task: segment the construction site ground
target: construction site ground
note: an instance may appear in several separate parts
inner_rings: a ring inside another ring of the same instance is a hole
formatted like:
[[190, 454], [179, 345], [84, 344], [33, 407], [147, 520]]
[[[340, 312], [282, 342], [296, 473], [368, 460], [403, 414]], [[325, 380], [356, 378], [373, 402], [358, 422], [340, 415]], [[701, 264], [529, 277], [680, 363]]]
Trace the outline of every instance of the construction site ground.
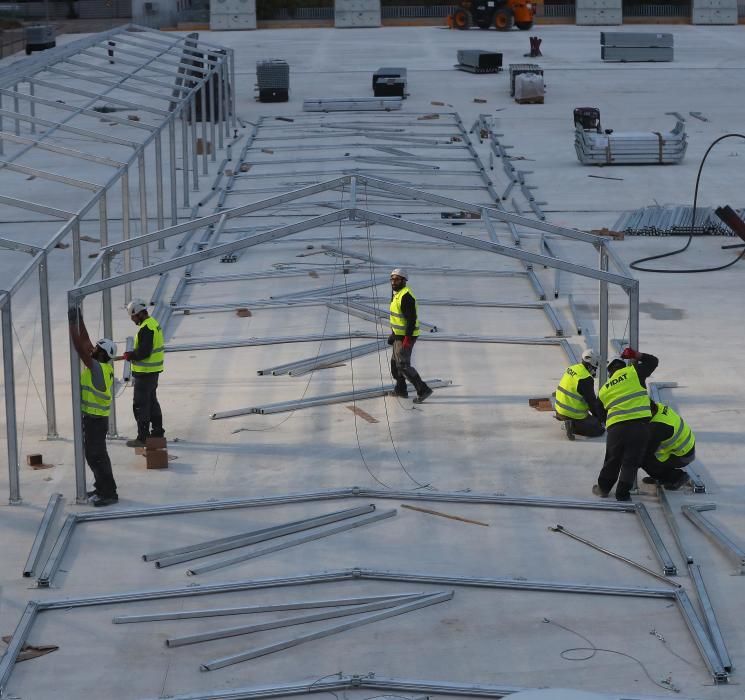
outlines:
[[[662, 392], [696, 432], [695, 471], [707, 485], [705, 495], [686, 488], [669, 495], [686, 543], [700, 566], [734, 666], [729, 683], [715, 685], [682, 618], [671, 601], [565, 593], [461, 588], [447, 602], [213, 672], [200, 672], [201, 662], [299, 635], [294, 627], [174, 649], [164, 646], [166, 637], [270, 619], [274, 614], [113, 626], [114, 615], [403, 592], [451, 590], [444, 586], [362, 580], [45, 612], [35, 623], [29, 643], [59, 645], [57, 652], [15, 665], [6, 696], [28, 700], [87, 698], [132, 700], [319, 679], [338, 672], [531, 688], [560, 687], [607, 694], [610, 698], [675, 697], [727, 700], [742, 697], [741, 669], [745, 663], [745, 580], [716, 546], [680, 515], [681, 504], [715, 503], [711, 517], [742, 545], [745, 541], [745, 496], [742, 355], [745, 339], [743, 261], [723, 271], [694, 274], [635, 273], [640, 282], [640, 349], [661, 358], [653, 380], [679, 384]], [[621, 212], [655, 204], [691, 204], [701, 157], [715, 138], [742, 130], [743, 27], [654, 26], [675, 35], [674, 63], [601, 63], [599, 33], [609, 27], [538, 27], [543, 57], [526, 59], [529, 32], [448, 31], [442, 28], [316, 29], [200, 33], [201, 38], [236, 50], [237, 135], [244, 139], [262, 116], [259, 137], [302, 128], [306, 98], [371, 97], [371, 74], [382, 66], [406, 66], [409, 94], [400, 112], [327, 116], [375, 124], [439, 113], [442, 124], [457, 112], [466, 128], [487, 113], [553, 223], [587, 231], [612, 227]], [[528, 399], [550, 396], [569, 361], [559, 346], [423, 341], [417, 344], [413, 362], [423, 377], [453, 381], [421, 405], [392, 397], [319, 406], [294, 412], [210, 420], [211, 413], [390, 383], [387, 350], [300, 377], [257, 375], [261, 369], [350, 346], [340, 340], [167, 354], [159, 389], [171, 459], [167, 470], [146, 470], [143, 458], [117, 439], [108, 443], [121, 500], [111, 509], [309, 492], [355, 486], [420, 493], [452, 492], [588, 500], [604, 456], [605, 439], [569, 441], [552, 414], [529, 407]], [[75, 504], [66, 302], [72, 274], [70, 247], [49, 259], [59, 440], [46, 440], [36, 278], [13, 300], [22, 504], [0, 506], [0, 636], [12, 634], [28, 600], [72, 598], [361, 568], [427, 574], [659, 588], [661, 581], [548, 529], [557, 524], [658, 572], [660, 567], [634, 516], [618, 512], [442, 503], [413, 504], [485, 523], [486, 527], [400, 508], [401, 500], [371, 499], [379, 509], [398, 507], [395, 518], [197, 577], [186, 577], [187, 563], [158, 570], [140, 555], [367, 503], [359, 498], [81, 524], [49, 590], [20, 575], [50, 493], [63, 493], [68, 513], [89, 509]], [[250, 301], [366, 278], [365, 264], [352, 276], [343, 273], [347, 258], [321, 254], [321, 244], [412, 270], [409, 283], [420, 299], [536, 303], [535, 289], [522, 277], [483, 278], [466, 270], [525, 271], [516, 261], [378, 225], [351, 222], [326, 226], [247, 250], [232, 265], [215, 260], [196, 265], [195, 276], [268, 271], [280, 264], [312, 274], [188, 286], [182, 304], [226, 303], [224, 311], [174, 313], [167, 339], [169, 345], [255, 337], [375, 331], [374, 324], [322, 306], [285, 309], [250, 307]], [[676, 111], [685, 116], [689, 148], [682, 165], [587, 167], [576, 161], [572, 112], [576, 106], [598, 106], [603, 126], [618, 131], [670, 131]], [[557, 337], [539, 310], [428, 305], [421, 302], [421, 318], [449, 335]], [[509, 74], [475, 75], [454, 70], [458, 48], [501, 51], [505, 63], [539, 62], [545, 73], [545, 104], [516, 104], [509, 94]], [[742, 137], [725, 140], [711, 153], [700, 177], [699, 205], [742, 207], [745, 143]], [[597, 334], [598, 283], [563, 273], [555, 300], [553, 271], [535, 268], [573, 348], [580, 354], [587, 342], [576, 330], [566, 297], [571, 293], [590, 333]], [[307, 151], [262, 152], [257, 139], [247, 186], [300, 187], [306, 165], [272, 165], [271, 159], [301, 160]], [[695, 237], [685, 253], [649, 264], [670, 270], [717, 267], [732, 261], [739, 251], [720, 249], [738, 238]], [[290, 63], [290, 101], [271, 104], [255, 101], [256, 60], [282, 58]], [[479, 222], [458, 226], [403, 201], [385, 203], [360, 185], [356, 206], [428, 219], [439, 228], [489, 240]], [[685, 238], [628, 236], [612, 245], [625, 262], [679, 248]], [[645, 503], [678, 567], [677, 583], [691, 585], [652, 486], [643, 485], [633, 501]], [[444, 165], [428, 180], [445, 186], [436, 193], [486, 205], [489, 197]], [[56, 229], [30, 218], [0, 223], [0, 235], [41, 245]], [[590, 244], [551, 237], [551, 249], [561, 258], [597, 268], [597, 253]], [[611, 338], [628, 338], [628, 298], [611, 287]], [[286, 223], [317, 209], [293, 205], [257, 215], [250, 225]], [[124, 309], [124, 289], [114, 291], [115, 339], [120, 344], [135, 330]], [[116, 400], [119, 434], [134, 437], [130, 386]], [[474, 145], [499, 193], [509, 184], [499, 163], [489, 171], [489, 148], [474, 135]], [[0, 253], [0, 279], [13, 278], [24, 254]], [[91, 299], [84, 307], [92, 337], [102, 333], [100, 306]], [[540, 253], [538, 232], [521, 228], [522, 248]], [[254, 193], [227, 197], [227, 208], [271, 196]], [[41, 453], [50, 468], [34, 470], [24, 464], [29, 453]], [[212, 162], [194, 202], [208, 193], [218, 165]], [[386, 271], [375, 270], [382, 307], [387, 305]], [[157, 279], [136, 283], [134, 293], [148, 296]], [[151, 250], [151, 261], [167, 258], [178, 240], [173, 238], [166, 252]], [[507, 227], [495, 222], [499, 242], [512, 244]], [[7, 468], [0, 469], [0, 494], [8, 491]], [[336, 164], [320, 165], [329, 178], [340, 176]], [[417, 174], [398, 174], [397, 183], [422, 181]], [[340, 201], [351, 193], [336, 191], [319, 199]], [[84, 242], [84, 266], [98, 246]], [[5, 466], [5, 430], [1, 430], [0, 453]], [[252, 315], [235, 315], [245, 301]]]

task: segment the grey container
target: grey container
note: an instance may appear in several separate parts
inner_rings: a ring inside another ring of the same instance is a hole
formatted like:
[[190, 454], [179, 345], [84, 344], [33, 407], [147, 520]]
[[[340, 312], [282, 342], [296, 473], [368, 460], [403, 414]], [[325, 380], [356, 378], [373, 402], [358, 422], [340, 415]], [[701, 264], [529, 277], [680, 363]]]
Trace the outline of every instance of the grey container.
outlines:
[[56, 46], [56, 31], [54, 25], [31, 25], [26, 27], [24, 32], [26, 45], [25, 49], [27, 56], [34, 51], [38, 51], [48, 49]]
[[659, 47], [672, 48], [674, 45], [674, 35], [670, 33], [632, 32], [601, 32], [600, 37], [600, 44], [609, 47]]
[[289, 90], [289, 66], [287, 62], [283, 60], [269, 60], [257, 62], [256, 67], [258, 89], [272, 89]]
[[625, 47], [627, 48], [603, 46], [601, 48], [601, 59], [605, 61], [630, 62], [670, 62], [674, 60], [674, 49], [662, 47]]
[[482, 71], [496, 72], [500, 70], [502, 66], [502, 53], [480, 50], [457, 50], [457, 57], [458, 64]]

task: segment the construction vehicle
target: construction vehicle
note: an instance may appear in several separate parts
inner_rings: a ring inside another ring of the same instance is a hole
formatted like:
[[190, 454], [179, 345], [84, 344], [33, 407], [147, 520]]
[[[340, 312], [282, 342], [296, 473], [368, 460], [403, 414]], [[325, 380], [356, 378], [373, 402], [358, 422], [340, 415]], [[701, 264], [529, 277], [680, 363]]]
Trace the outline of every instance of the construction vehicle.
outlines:
[[475, 25], [482, 29], [488, 29], [492, 26], [501, 31], [507, 31], [516, 26], [521, 30], [530, 30], [533, 25], [535, 12], [533, 4], [525, 0], [460, 0], [458, 9], [448, 17], [448, 25], [458, 29], [465, 30]]

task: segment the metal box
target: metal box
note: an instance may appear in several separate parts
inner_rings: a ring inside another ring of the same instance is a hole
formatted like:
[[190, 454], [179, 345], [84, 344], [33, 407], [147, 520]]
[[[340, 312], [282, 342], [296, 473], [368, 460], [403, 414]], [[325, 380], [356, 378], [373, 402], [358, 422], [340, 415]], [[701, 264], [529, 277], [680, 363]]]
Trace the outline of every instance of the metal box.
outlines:
[[56, 31], [54, 25], [30, 25], [25, 28], [25, 49], [26, 55], [30, 55], [32, 52], [45, 50], [56, 46]]
[[600, 39], [600, 44], [609, 47], [657, 47], [672, 48], [674, 45], [674, 35], [670, 33], [634, 32], [601, 32]]
[[498, 72], [502, 67], [502, 54], [497, 52], [493, 52], [482, 50], [457, 50], [458, 67], [475, 72]]
[[605, 61], [630, 62], [668, 62], [673, 61], [674, 51], [672, 47], [626, 47], [626, 48], [607, 46], [601, 46], [601, 59]]

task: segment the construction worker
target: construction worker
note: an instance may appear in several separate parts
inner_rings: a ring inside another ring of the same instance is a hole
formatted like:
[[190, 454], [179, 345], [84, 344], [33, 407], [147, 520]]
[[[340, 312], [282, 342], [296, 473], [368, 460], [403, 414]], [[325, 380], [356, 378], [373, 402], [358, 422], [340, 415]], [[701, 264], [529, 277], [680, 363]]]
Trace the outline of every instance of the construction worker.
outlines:
[[391, 373], [395, 382], [394, 395], [404, 398], [408, 397], [406, 379], [410, 381], [417, 391], [417, 397], [413, 403], [422, 403], [433, 393], [432, 389], [425, 383], [411, 363], [411, 357], [416, 340], [420, 333], [417, 302], [407, 283], [408, 276], [404, 268], [394, 268], [390, 275], [392, 294], [390, 306], [390, 319], [391, 333], [388, 339], [388, 344], [393, 346], [393, 354], [391, 360]]
[[158, 378], [164, 367], [164, 340], [163, 333], [156, 319], [149, 316], [145, 302], [139, 298], [129, 302], [126, 309], [131, 319], [138, 327], [134, 342], [134, 349], [124, 353], [122, 357], [130, 362], [134, 384], [133, 411], [137, 426], [137, 438], [126, 442], [128, 447], [143, 447], [148, 437], [161, 437], [165, 435], [161, 408], [157, 398]]
[[[630, 491], [634, 484], [637, 470], [643, 463], [648, 437], [648, 424], [652, 416], [649, 397], [646, 390], [646, 380], [658, 366], [658, 359], [654, 356], [626, 347], [619, 358], [612, 359], [608, 366], [608, 381], [600, 388], [598, 396], [604, 410], [607, 435], [605, 459], [596, 484], [592, 489], [593, 493], [604, 498], [608, 496], [617, 480], [616, 501], [630, 501]], [[634, 360], [633, 364], [627, 366], [625, 360]]]
[[597, 437], [605, 433], [605, 429], [602, 424], [603, 409], [596, 396], [594, 388], [594, 381], [599, 363], [599, 356], [593, 349], [586, 349], [582, 355], [581, 362], [567, 368], [556, 390], [554, 406], [557, 418], [563, 421], [569, 438], [573, 440], [574, 434], [590, 437]]
[[695, 436], [690, 428], [672, 408], [664, 404], [651, 401], [652, 418], [648, 426], [649, 437], [643, 469], [650, 475], [641, 480], [647, 484], [659, 483], [669, 490], [677, 490], [688, 482], [689, 477], [684, 467], [695, 460]]
[[114, 379], [113, 367], [110, 363], [116, 355], [116, 345], [110, 340], [105, 338], [98, 341], [94, 347], [91, 341], [84, 323], [80, 309], [72, 308], [68, 310], [69, 330], [73, 344], [84, 367], [80, 377], [83, 443], [85, 458], [94, 476], [94, 490], [87, 492], [89, 501], [96, 507], [108, 506], [118, 502], [117, 486], [113, 475], [111, 462], [107, 450], [106, 439]]

